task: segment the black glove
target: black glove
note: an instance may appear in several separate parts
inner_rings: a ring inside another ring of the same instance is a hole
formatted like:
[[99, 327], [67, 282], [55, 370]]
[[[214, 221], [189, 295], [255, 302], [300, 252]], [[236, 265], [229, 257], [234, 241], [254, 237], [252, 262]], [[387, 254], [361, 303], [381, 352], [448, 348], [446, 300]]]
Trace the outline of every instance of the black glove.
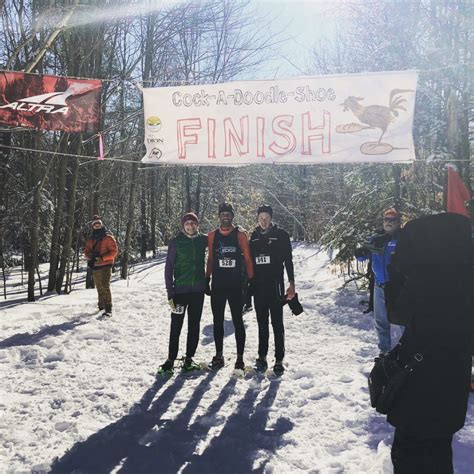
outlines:
[[89, 259], [87, 264], [89, 268], [94, 268], [96, 261], [100, 256], [100, 253], [96, 251], [95, 250], [92, 254], [92, 258], [90, 260]]
[[357, 247], [354, 252], [354, 256], [357, 258], [370, 257], [370, 250], [369, 250], [365, 247]]
[[211, 295], [210, 278], [211, 277], [206, 277], [205, 282], [205, 294], [209, 296]]
[[282, 302], [282, 305], [287, 304], [290, 308], [293, 314], [297, 316], [297, 315], [302, 314], [304, 310], [298, 298], [298, 293], [295, 293], [295, 296], [290, 300], [286, 300]]
[[393, 238], [388, 234], [382, 234], [384, 235], [379, 235], [373, 238], [372, 241], [373, 246], [377, 249], [383, 249], [383, 247]]

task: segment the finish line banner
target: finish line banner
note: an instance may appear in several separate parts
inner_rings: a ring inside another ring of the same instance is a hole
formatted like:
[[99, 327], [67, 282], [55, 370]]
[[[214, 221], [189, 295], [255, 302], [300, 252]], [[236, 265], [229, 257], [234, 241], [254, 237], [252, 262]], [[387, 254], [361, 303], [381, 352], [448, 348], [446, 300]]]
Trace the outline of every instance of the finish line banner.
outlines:
[[376, 162], [407, 162], [415, 159], [412, 130], [417, 79], [416, 71], [402, 71], [359, 74], [305, 77], [291, 80], [234, 82], [199, 86], [143, 88], [146, 155], [142, 158], [143, 163], [198, 165], [237, 165], [273, 163], [302, 164]]
[[0, 71], [0, 124], [12, 126], [51, 130], [59, 130], [67, 132], [86, 132], [95, 133], [99, 130], [101, 81], [97, 80], [76, 79], [65, 77], [46, 75], [30, 74], [19, 72]]

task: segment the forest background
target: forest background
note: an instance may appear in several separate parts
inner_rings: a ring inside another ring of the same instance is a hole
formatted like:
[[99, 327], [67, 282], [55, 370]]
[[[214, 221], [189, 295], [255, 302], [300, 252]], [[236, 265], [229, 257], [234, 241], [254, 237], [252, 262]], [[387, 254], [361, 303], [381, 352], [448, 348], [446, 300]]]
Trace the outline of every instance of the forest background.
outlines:
[[[333, 251], [334, 262], [349, 276], [354, 272], [352, 254], [357, 242], [363, 241], [380, 226], [381, 211], [395, 205], [408, 219], [445, 209], [447, 162], [455, 162], [467, 187], [471, 190], [473, 121], [472, 95], [473, 3], [469, 0], [421, 0], [399, 1], [345, 0], [322, 3], [340, 19], [327, 37], [317, 31], [302, 64], [294, 65], [293, 76], [416, 69], [420, 71], [415, 111], [414, 136], [417, 160], [410, 164], [333, 164], [310, 166], [253, 166], [234, 168], [157, 166], [140, 164], [143, 153], [143, 106], [137, 83], [149, 87], [213, 83], [261, 78], [278, 59], [291, 36], [278, 8], [262, 10], [256, 1], [218, 0], [180, 2], [113, 0], [0, 0], [0, 69], [103, 80], [101, 129], [107, 158], [98, 162], [98, 136], [0, 127], [0, 265], [2, 270], [4, 299], [8, 297], [6, 279], [13, 266], [21, 265], [28, 283], [28, 298], [31, 302], [43, 291], [70, 292], [73, 272], [80, 267], [80, 258], [92, 215], [99, 214], [119, 241], [120, 253], [116, 268], [125, 279], [133, 263], [153, 256], [179, 229], [181, 214], [191, 210], [199, 214], [204, 233], [217, 226], [217, 205], [226, 199], [236, 206], [236, 223], [249, 230], [255, 226], [256, 207], [265, 201], [274, 207], [275, 220], [296, 239], [320, 243]], [[39, 263], [50, 262], [47, 288], [38, 288]], [[291, 57], [286, 58], [286, 72], [293, 62]], [[305, 8], [304, 2], [295, 2], [295, 8]]]

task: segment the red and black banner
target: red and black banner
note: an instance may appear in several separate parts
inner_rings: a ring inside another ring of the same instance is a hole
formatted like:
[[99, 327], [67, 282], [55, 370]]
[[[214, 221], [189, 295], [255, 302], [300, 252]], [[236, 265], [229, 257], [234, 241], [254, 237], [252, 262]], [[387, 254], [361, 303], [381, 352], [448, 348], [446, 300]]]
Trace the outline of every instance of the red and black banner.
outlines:
[[11, 126], [51, 130], [59, 130], [67, 132], [84, 132], [95, 133], [99, 130], [101, 81], [97, 80], [74, 79], [66, 77], [30, 74], [19, 72], [0, 71], [0, 124]]

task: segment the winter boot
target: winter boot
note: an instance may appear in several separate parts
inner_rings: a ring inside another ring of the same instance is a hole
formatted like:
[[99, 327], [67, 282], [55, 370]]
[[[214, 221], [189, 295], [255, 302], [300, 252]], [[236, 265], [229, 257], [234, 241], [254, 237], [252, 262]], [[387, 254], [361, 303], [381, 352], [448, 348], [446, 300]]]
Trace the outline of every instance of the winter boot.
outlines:
[[201, 368], [202, 367], [198, 364], [194, 362], [192, 358], [185, 358], [184, 362], [182, 367], [183, 371], [189, 371], [200, 370]]
[[276, 360], [273, 369], [274, 374], [279, 377], [279, 376], [283, 375], [285, 369], [281, 360]]
[[169, 359], [167, 359], [164, 364], [160, 366], [158, 370], [157, 375], [172, 375], [174, 372], [174, 361]]
[[264, 372], [268, 369], [268, 365], [267, 361], [265, 357], [260, 357], [256, 359], [254, 367], [254, 370], [257, 372], [263, 373]]
[[237, 370], [245, 370], [245, 365], [242, 356], [238, 356], [235, 363], [234, 368]]
[[215, 356], [214, 356], [210, 364], [209, 365], [209, 369], [214, 370], [218, 370], [223, 367], [224, 367], [224, 357], [221, 355], [217, 355]]

